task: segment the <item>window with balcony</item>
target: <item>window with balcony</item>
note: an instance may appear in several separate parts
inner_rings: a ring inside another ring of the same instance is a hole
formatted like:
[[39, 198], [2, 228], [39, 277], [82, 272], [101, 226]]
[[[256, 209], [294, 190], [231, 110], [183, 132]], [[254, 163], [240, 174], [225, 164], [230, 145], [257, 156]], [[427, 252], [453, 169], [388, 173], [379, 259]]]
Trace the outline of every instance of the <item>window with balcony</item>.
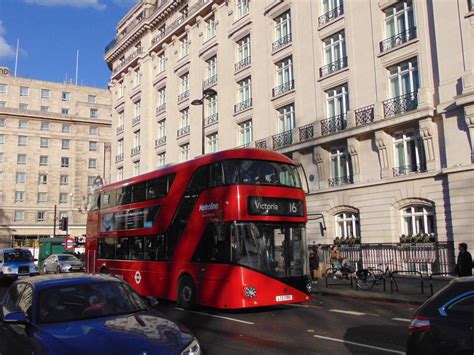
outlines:
[[91, 108], [90, 111], [90, 118], [98, 118], [98, 109], [94, 108]]
[[39, 192], [38, 195], [38, 202], [44, 203], [47, 202], [47, 193], [45, 192]]
[[141, 83], [141, 74], [139, 70], [138, 70], [133, 73], [133, 82], [134, 88], [138, 87]]
[[21, 129], [28, 129], [28, 121], [26, 120], [20, 120], [19, 122], [19, 126], [17, 126]]
[[272, 45], [272, 50], [274, 51], [284, 46], [292, 41], [291, 30], [291, 18], [290, 11], [289, 11], [277, 17], [274, 21], [275, 23], [275, 39]]
[[343, 212], [335, 215], [336, 225], [336, 237], [341, 238], [360, 238], [359, 213], [349, 212]]
[[136, 176], [140, 175], [140, 160], [133, 162], [133, 175]]
[[252, 120], [248, 120], [238, 125], [240, 126], [239, 127], [239, 140], [240, 144], [242, 147], [246, 147], [250, 145], [253, 139], [252, 124]]
[[432, 207], [424, 206], [419, 206], [415, 205], [401, 209], [401, 216], [402, 232], [407, 236], [414, 236], [422, 234], [430, 235], [435, 232], [435, 219], [434, 212]]
[[180, 93], [178, 97], [178, 102], [180, 102], [188, 98], [189, 96], [189, 73], [186, 73], [180, 77]]
[[47, 178], [48, 178], [47, 174], [39, 174], [38, 182], [40, 185], [44, 185], [47, 184]]
[[166, 58], [165, 53], [162, 53], [158, 55], [158, 73], [164, 72], [166, 69]]
[[166, 143], [166, 121], [165, 119], [158, 122], [158, 135], [157, 144], [155, 145], [159, 146], [162, 145]]
[[117, 167], [117, 177], [118, 181], [124, 180], [123, 179], [124, 175], [123, 174], [123, 167], [119, 167], [118, 169]]
[[166, 163], [166, 152], [165, 152], [158, 154], [157, 162], [158, 160], [157, 166], [160, 167], [165, 165]]
[[188, 55], [189, 53], [189, 43], [188, 36], [186, 35], [180, 39], [180, 58], [182, 58]]
[[347, 87], [347, 85], [343, 85], [326, 91], [326, 101], [327, 119], [321, 121], [321, 133], [324, 134], [334, 133], [342, 130], [346, 128], [347, 124], [347, 113], [349, 110], [349, 97]]
[[216, 23], [215, 16], [211, 16], [205, 21], [206, 23], [206, 40], [208, 40], [216, 36]]
[[190, 148], [189, 144], [185, 144], [181, 146], [180, 147], [180, 162], [184, 162], [188, 160], [189, 160], [189, 156]]
[[25, 165], [27, 162], [27, 155], [25, 154], [18, 154], [17, 157], [17, 164], [20, 165]]
[[96, 96], [94, 95], [88, 95], [88, 103], [96, 104], [94, 103], [96, 103]]
[[70, 101], [71, 96], [70, 92], [64, 92], [63, 90], [62, 95], [62, 101]]
[[331, 187], [353, 183], [352, 167], [351, 163], [351, 159], [346, 147], [333, 148], [335, 149], [330, 150], [329, 156], [330, 162], [330, 172], [329, 187]]
[[15, 221], [19, 222], [24, 221], [24, 211], [18, 210], [17, 209], [14, 213], [14, 221]]
[[39, 222], [45, 222], [46, 220], [46, 212], [44, 211], [37, 211], [36, 217], [36, 221]]
[[119, 98], [122, 98], [124, 96], [125, 92], [125, 85], [123, 81], [119, 83]]
[[49, 138], [45, 137], [40, 137], [40, 148], [48, 148], [49, 144]]
[[213, 57], [206, 61], [207, 72], [206, 74], [207, 78], [203, 83], [203, 89], [209, 88], [210, 87], [214, 85], [217, 81], [217, 56], [213, 56]]
[[98, 147], [98, 143], [95, 141], [90, 141], [89, 144], [89, 151], [97, 151]]
[[251, 59], [250, 34], [241, 39], [237, 42], [237, 61], [235, 65], [235, 71], [238, 71], [250, 65], [251, 61]]
[[380, 51], [383, 52], [389, 50], [409, 41], [416, 38], [416, 29], [414, 21], [413, 7], [412, 0], [406, 0], [398, 2], [384, 11], [385, 15], [385, 25], [386, 39], [380, 42]]
[[60, 193], [59, 196], [59, 202], [60, 204], [64, 204], [68, 203], [68, 193]]
[[27, 146], [28, 138], [27, 136], [18, 136], [18, 146]]
[[294, 89], [294, 81], [293, 72], [292, 57], [289, 57], [282, 60], [276, 64], [276, 87], [273, 88], [272, 92], [272, 96], [275, 97], [282, 95]]
[[239, 19], [249, 13], [249, 0], [236, 0], [236, 11], [237, 19]]
[[207, 143], [206, 148], [206, 152], [208, 153], [217, 152], [218, 150], [218, 132], [211, 134], [206, 137]]
[[21, 86], [20, 87], [20, 96], [29, 96], [29, 87]]
[[88, 168], [91, 169], [96, 169], [97, 167], [97, 159], [90, 158], [89, 160], [88, 158]]
[[212, 95], [214, 96], [209, 96], [205, 98], [206, 106], [206, 115], [205, 122], [206, 126], [213, 124], [217, 122], [218, 122], [218, 116], [217, 99], [217, 95]]
[[61, 167], [62, 167], [66, 168], [70, 166], [70, 161], [69, 157], [61, 157]]
[[50, 108], [49, 110], [49, 106], [41, 106], [40, 109], [41, 112], [49, 112]]
[[61, 114], [68, 115], [70, 111], [70, 109], [68, 108], [61, 108]]
[[247, 109], [251, 107], [252, 105], [251, 77], [248, 77], [238, 82], [238, 91], [237, 98], [238, 102], [234, 107], [234, 113], [238, 113]]
[[61, 149], [62, 148], [64, 150], [68, 150], [70, 147], [70, 140], [68, 139], [62, 139]]
[[134, 103], [134, 116], [132, 119], [132, 126], [136, 125], [136, 124], [140, 123], [141, 117], [141, 101], [139, 100]]
[[158, 100], [157, 113], [160, 113], [165, 111], [166, 109], [166, 87], [165, 87], [158, 90]]
[[60, 175], [60, 184], [61, 186], [65, 186], [69, 184], [69, 176], [67, 175]]
[[391, 99], [383, 101], [384, 115], [386, 117], [405, 113], [406, 112], [414, 110], [418, 107], [418, 100], [417, 96], [419, 85], [417, 59], [411, 59], [388, 68], [389, 73], [390, 95]]
[[335, 19], [343, 15], [344, 13], [343, 0], [322, 0], [322, 15], [319, 17], [318, 22], [320, 27], [325, 25], [331, 22]]
[[121, 158], [118, 160], [123, 160], [124, 146], [124, 139], [119, 139], [117, 143], [117, 156]]
[[138, 130], [134, 132], [133, 133], [133, 146], [132, 150], [138, 151], [140, 150], [141, 140], [141, 132], [142, 131]]
[[180, 112], [181, 116], [180, 121], [180, 128], [178, 129], [177, 136], [178, 138], [189, 133], [190, 129], [189, 120], [189, 109], [187, 108], [181, 111]]
[[416, 131], [412, 130], [399, 132], [394, 134], [395, 167], [393, 169], [393, 175], [396, 176], [413, 174], [426, 171], [426, 163], [422, 141]]
[[41, 155], [39, 161], [39, 165], [42, 166], [47, 166], [48, 164], [48, 156]]
[[50, 125], [48, 122], [42, 122], [41, 125], [40, 129], [42, 130], [40, 131], [49, 131]]
[[24, 172], [17, 172], [16, 175], [16, 183], [19, 184], [24, 184], [26, 181], [26, 173]]
[[345, 41], [345, 37], [344, 30], [329, 37], [324, 40], [324, 61], [325, 65], [320, 68], [320, 77], [324, 77], [340, 70], [348, 66], [347, 59]]
[[48, 89], [41, 89], [41, 99], [49, 99], [50, 97], [50, 90]]
[[71, 125], [66, 123], [63, 123], [62, 126], [62, 132], [65, 133], [70, 133], [71, 131]]
[[273, 148], [276, 149], [288, 145], [292, 144], [292, 131], [295, 127], [295, 115], [294, 104], [291, 104], [278, 109], [278, 119], [279, 133], [272, 136]]

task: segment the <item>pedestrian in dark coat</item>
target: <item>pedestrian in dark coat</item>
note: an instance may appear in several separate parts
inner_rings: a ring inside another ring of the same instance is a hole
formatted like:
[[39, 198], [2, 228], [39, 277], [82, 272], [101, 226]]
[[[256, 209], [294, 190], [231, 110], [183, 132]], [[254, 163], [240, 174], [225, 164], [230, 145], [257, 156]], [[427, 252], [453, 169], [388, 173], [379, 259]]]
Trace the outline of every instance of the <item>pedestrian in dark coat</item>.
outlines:
[[313, 249], [310, 250], [309, 263], [311, 276], [312, 280], [317, 280], [317, 278], [315, 274], [315, 271], [319, 269], [319, 258], [317, 253], [318, 252]]
[[458, 247], [459, 251], [458, 258], [457, 256], [456, 272], [460, 277], [467, 276], [472, 276], [472, 269], [473, 265], [472, 258], [471, 254], [467, 251], [467, 244], [465, 243], [460, 243]]

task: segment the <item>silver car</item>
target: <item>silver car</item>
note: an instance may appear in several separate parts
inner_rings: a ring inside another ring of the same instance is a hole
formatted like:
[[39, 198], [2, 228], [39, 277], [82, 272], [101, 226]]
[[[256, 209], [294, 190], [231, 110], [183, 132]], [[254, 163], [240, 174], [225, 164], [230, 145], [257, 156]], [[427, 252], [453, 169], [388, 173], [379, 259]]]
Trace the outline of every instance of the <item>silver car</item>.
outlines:
[[43, 270], [44, 274], [51, 272], [57, 273], [70, 272], [80, 272], [84, 270], [83, 263], [73, 255], [69, 254], [55, 254], [50, 256], [44, 260]]

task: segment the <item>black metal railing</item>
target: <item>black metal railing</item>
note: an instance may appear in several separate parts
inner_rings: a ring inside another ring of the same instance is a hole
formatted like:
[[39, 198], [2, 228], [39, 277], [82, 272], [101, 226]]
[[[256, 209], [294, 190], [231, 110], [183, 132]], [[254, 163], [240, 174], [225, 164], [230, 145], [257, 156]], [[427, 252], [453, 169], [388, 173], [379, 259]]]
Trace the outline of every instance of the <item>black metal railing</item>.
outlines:
[[294, 80], [291, 80], [278, 86], [272, 89], [272, 96], [275, 97], [282, 95], [294, 89]]
[[141, 119], [141, 115], [137, 115], [136, 117], [132, 118], [132, 126], [134, 126], [140, 123]]
[[286, 45], [292, 41], [292, 37], [291, 33], [288, 33], [288, 34], [273, 42], [272, 45], [272, 51], [275, 51], [281, 48]]
[[141, 149], [140, 145], [137, 146], [132, 148], [131, 151], [131, 156], [133, 156], [139, 154]]
[[265, 137], [264, 139], [262, 139], [255, 141], [255, 147], [258, 148], [263, 149], [267, 149], [267, 142]]
[[189, 98], [190, 93], [189, 90], [187, 90], [178, 95], [178, 103], [179, 103]]
[[417, 92], [413, 92], [403, 95], [387, 100], [383, 101], [384, 117], [388, 117], [393, 116], [417, 109], [418, 105]]
[[344, 113], [321, 121], [321, 134], [323, 135], [337, 132], [345, 129], [347, 125], [347, 121], [346, 118], [347, 114], [345, 113]]
[[314, 138], [314, 126], [313, 124], [309, 124], [298, 128], [300, 129], [299, 130], [299, 141], [301, 142]]
[[374, 105], [370, 105], [354, 110], [355, 118], [356, 125], [362, 125], [370, 123], [374, 121]]
[[164, 137], [159, 137], [159, 138], [155, 140], [155, 147], [158, 147], [163, 145], [166, 144], [166, 136], [162, 136]]
[[214, 75], [203, 81], [203, 90], [204, 90], [212, 86], [217, 83], [217, 75]]
[[329, 188], [330, 187], [340, 186], [343, 185], [352, 184], [353, 182], [353, 176], [351, 175], [347, 175], [349, 176], [344, 176], [332, 178], [328, 179]]
[[347, 56], [331, 63], [320, 68], [320, 77], [324, 77], [331, 74], [336, 72], [346, 67], [347, 67], [348, 63], [347, 60]]
[[380, 42], [380, 52], [383, 52], [389, 50], [409, 41], [416, 38], [416, 27], [412, 27], [412, 28], [397, 34], [384, 40]]
[[179, 138], [185, 135], [189, 134], [190, 130], [190, 126], [188, 125], [186, 126], [181, 128], [177, 130], [177, 138]]
[[252, 107], [252, 98], [246, 100], [234, 105], [234, 113], [238, 113], [243, 111]]
[[116, 131], [117, 133], [117, 135], [119, 135], [124, 132], [124, 125], [120, 125], [122, 126], [118, 126]]
[[344, 14], [344, 8], [342, 2], [341, 5], [326, 13], [320, 16], [318, 20], [319, 27], [320, 27], [332, 21], [336, 18]]
[[235, 72], [236, 72], [247, 67], [251, 64], [251, 56], [247, 56], [247, 57], [243, 59], [236, 63], [235, 64]]
[[216, 123], [218, 122], [218, 113], [213, 113], [215, 114], [209, 115], [209, 116], [205, 118], [205, 125], [206, 127]]
[[153, 46], [166, 36], [166, 29], [163, 29], [152, 39], [151, 44]]
[[427, 171], [426, 162], [419, 162], [421, 163], [416, 163], [408, 165], [395, 167], [393, 169], [393, 176], [395, 177], [405, 175], [415, 174]]
[[272, 136], [273, 148], [273, 149], [277, 149], [286, 146], [291, 145], [293, 141], [292, 130], [288, 130], [288, 131], [283, 132]]
[[156, 110], [156, 114], [159, 114], [165, 111], [166, 111], [166, 103], [162, 104], [158, 106], [157, 106]]
[[115, 157], [115, 163], [117, 163], [123, 161], [124, 157], [124, 154], [122, 153], [118, 154]]

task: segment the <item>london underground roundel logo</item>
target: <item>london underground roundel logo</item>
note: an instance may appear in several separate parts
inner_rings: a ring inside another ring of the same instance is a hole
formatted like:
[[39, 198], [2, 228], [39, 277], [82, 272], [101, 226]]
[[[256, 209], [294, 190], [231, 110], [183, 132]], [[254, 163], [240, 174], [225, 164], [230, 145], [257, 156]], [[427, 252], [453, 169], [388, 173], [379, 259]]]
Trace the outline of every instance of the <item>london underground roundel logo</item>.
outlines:
[[140, 284], [141, 280], [142, 277], [140, 272], [138, 271], [136, 271], [134, 278], [134, 279], [137, 284]]

